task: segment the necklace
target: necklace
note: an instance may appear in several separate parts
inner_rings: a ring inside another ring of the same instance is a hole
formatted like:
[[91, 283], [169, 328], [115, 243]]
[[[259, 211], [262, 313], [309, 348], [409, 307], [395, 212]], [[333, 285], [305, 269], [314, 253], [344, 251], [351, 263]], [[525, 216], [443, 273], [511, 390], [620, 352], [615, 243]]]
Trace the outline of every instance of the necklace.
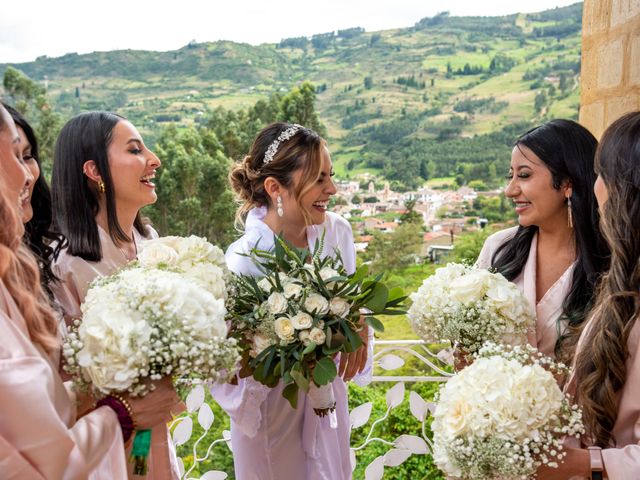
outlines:
[[135, 235], [132, 234], [132, 241], [134, 249], [134, 254], [133, 258], [130, 258], [122, 247], [118, 245], [116, 245], [122, 254], [124, 258], [127, 263], [132, 261], [136, 259], [137, 257], [138, 252], [137, 245], [135, 239]]

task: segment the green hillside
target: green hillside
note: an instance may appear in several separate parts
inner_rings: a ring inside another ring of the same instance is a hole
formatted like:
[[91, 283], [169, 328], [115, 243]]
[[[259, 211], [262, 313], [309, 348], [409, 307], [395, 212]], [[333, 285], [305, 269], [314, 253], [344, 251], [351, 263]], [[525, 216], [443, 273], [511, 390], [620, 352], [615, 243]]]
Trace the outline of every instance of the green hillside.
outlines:
[[[307, 79], [317, 87], [317, 109], [329, 135], [337, 171], [344, 177], [363, 171], [379, 172], [400, 186], [414, 186], [427, 178], [459, 175], [459, 183], [478, 178], [491, 184], [504, 167], [509, 143], [529, 125], [553, 117], [576, 118], [578, 114], [582, 3], [539, 13], [494, 17], [451, 17], [445, 13], [420, 20], [411, 28], [371, 32], [356, 28], [254, 46], [224, 41], [194, 44], [171, 52], [122, 51], [70, 54], [57, 58], [40, 57], [34, 62], [12, 65], [39, 82], [46, 82], [49, 96], [65, 117], [86, 109], [112, 109], [129, 117], [153, 139], [162, 123], [175, 122], [179, 126], [204, 121], [209, 111], [219, 107], [234, 109], [250, 106], [276, 92], [284, 92]], [[9, 66], [0, 64], [0, 74]]]

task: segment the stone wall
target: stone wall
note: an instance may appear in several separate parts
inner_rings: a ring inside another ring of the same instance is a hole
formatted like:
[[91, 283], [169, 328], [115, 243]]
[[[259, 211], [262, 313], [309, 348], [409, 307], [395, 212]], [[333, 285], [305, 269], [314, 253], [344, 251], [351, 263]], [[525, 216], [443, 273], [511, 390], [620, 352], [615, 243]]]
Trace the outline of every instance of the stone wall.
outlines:
[[599, 138], [608, 125], [625, 113], [634, 110], [640, 110], [640, 0], [585, 0], [583, 14], [580, 122]]

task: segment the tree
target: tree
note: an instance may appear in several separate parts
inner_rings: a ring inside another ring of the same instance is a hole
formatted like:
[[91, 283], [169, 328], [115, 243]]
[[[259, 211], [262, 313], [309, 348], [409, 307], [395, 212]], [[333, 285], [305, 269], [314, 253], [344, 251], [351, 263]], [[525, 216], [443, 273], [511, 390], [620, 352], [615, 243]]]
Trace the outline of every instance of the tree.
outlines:
[[547, 97], [544, 91], [541, 91], [535, 95], [534, 108], [537, 113], [541, 112], [545, 106], [547, 101]]
[[367, 247], [366, 258], [371, 261], [371, 269], [373, 273], [387, 272], [399, 269], [414, 263], [416, 255], [420, 255], [422, 244], [422, 230], [421, 225], [417, 223], [408, 222], [401, 224], [393, 233], [388, 233], [374, 232], [374, 237]]
[[231, 238], [235, 206], [232, 193], [228, 185], [227, 176], [231, 163], [224, 153], [221, 145], [212, 130], [191, 127], [179, 132], [173, 124], [162, 132], [155, 150], [163, 163], [157, 183], [158, 200], [156, 204], [149, 208], [148, 213], [163, 234], [186, 235], [193, 234], [207, 237], [208, 240], [224, 247]]
[[309, 82], [305, 81], [299, 87], [295, 87], [286, 95], [282, 99], [281, 105], [282, 115], [282, 120], [291, 123], [297, 123], [314, 130], [322, 136], [326, 138], [326, 130], [324, 126], [320, 121], [315, 108], [315, 102], [316, 94], [315, 87]]
[[485, 240], [491, 233], [488, 228], [463, 235], [456, 239], [452, 256], [450, 257], [450, 261], [455, 262], [465, 262], [474, 263], [479, 255]]
[[326, 128], [321, 124], [315, 109], [315, 89], [311, 83], [305, 82], [299, 87], [294, 87], [285, 97], [278, 93], [272, 94], [268, 100], [260, 100], [252, 107], [235, 111], [229, 110], [219, 107], [209, 113], [205, 126], [212, 131], [220, 142], [226, 156], [234, 160], [238, 160], [248, 153], [254, 139], [260, 130], [270, 123], [280, 121], [298, 123], [315, 130], [321, 135], [326, 136]]
[[25, 116], [34, 129], [38, 142], [40, 159], [46, 174], [50, 172], [56, 138], [62, 125], [62, 120], [59, 114], [54, 111], [46, 96], [46, 90], [20, 71], [8, 66], [4, 74], [3, 81], [4, 88], [7, 94], [7, 98], [19, 112]]
[[419, 212], [415, 211], [416, 199], [405, 200], [404, 205], [406, 212], [401, 215], [400, 220], [401, 224], [408, 223], [415, 223], [421, 226], [425, 223], [422, 216]]

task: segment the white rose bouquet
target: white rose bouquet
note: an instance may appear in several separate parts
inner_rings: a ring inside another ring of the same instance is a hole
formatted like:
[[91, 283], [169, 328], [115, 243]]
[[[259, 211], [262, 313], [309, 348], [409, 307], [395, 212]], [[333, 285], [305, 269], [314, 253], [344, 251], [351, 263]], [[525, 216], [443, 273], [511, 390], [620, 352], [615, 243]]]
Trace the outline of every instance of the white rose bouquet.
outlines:
[[145, 241], [141, 244], [136, 261], [131, 265], [146, 268], [154, 268], [173, 271], [181, 274], [195, 281], [205, 288], [217, 298], [229, 301], [233, 298], [233, 293], [229, 294], [226, 283], [229, 277], [229, 273], [226, 264], [223, 251], [218, 247], [210, 243], [204, 238], [192, 235], [188, 237], [168, 236]]
[[335, 402], [330, 384], [338, 374], [333, 357], [340, 352], [352, 352], [364, 345], [358, 333], [367, 324], [379, 332], [385, 328], [374, 315], [379, 314], [393, 315], [404, 313], [402, 306], [405, 297], [401, 289], [388, 289], [378, 278], [365, 280], [367, 267], [363, 266], [353, 275], [348, 275], [343, 266], [338, 251], [335, 257], [320, 258], [322, 241], [317, 242], [313, 254], [306, 249], [297, 249], [288, 245], [280, 238], [276, 236], [274, 252], [253, 249], [250, 255], [265, 275], [262, 279], [249, 276], [236, 276], [234, 281], [236, 294], [235, 305], [230, 309], [228, 317], [231, 324], [231, 334], [239, 340], [243, 353], [241, 376], [253, 376], [257, 381], [274, 388], [281, 380], [284, 384], [283, 395], [295, 409], [299, 390], [307, 392], [318, 415], [323, 416], [333, 409]]
[[560, 389], [553, 374], [566, 374], [567, 368], [544, 356], [531, 346], [500, 346], [489, 343], [478, 351], [474, 362], [452, 378], [440, 389], [431, 427], [433, 432], [432, 448], [434, 463], [450, 477], [470, 480], [531, 478], [539, 466], [557, 467], [566, 454], [562, 444], [564, 435], [580, 436], [584, 431], [581, 412]]
[[[67, 336], [63, 349], [66, 360], [65, 370], [73, 375], [75, 383], [83, 388], [92, 388], [102, 394], [125, 392], [135, 395], [144, 395], [153, 387], [149, 381], [168, 376], [182, 383], [195, 379], [203, 381], [226, 381], [234, 372], [240, 358], [236, 339], [227, 338], [225, 298], [225, 270], [221, 268], [214, 248], [201, 239], [171, 237], [176, 247], [167, 247], [165, 238], [148, 243], [141, 252], [141, 258], [124, 269], [108, 277], [100, 277], [93, 282], [81, 307], [83, 316]], [[149, 431], [136, 432], [133, 448], [137, 472], [144, 472], [148, 443], [143, 437], [150, 435]], [[204, 281], [198, 277], [204, 265], [209, 277]], [[136, 445], [147, 445], [136, 449]]]
[[411, 294], [412, 304], [407, 315], [415, 332], [428, 342], [450, 341], [453, 345], [467, 354], [476, 352], [486, 341], [513, 345], [525, 343], [528, 330], [535, 327], [535, 322], [532, 307], [519, 289], [500, 274], [460, 264], [451, 263], [444, 267], [436, 270], [435, 274], [425, 280], [417, 292]]

